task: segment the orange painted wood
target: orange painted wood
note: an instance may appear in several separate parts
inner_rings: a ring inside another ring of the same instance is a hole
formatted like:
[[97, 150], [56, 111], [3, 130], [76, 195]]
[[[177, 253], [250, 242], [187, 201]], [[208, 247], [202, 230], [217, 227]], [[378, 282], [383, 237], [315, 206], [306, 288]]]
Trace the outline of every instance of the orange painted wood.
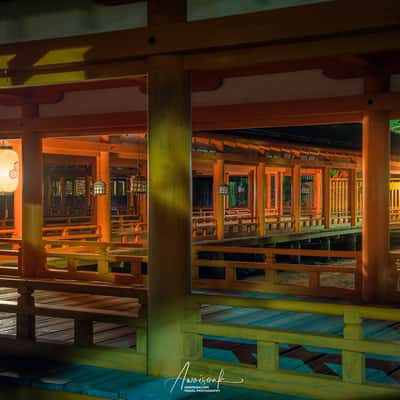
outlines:
[[356, 170], [349, 170], [348, 196], [349, 210], [349, 211], [351, 226], [356, 226], [357, 224], [357, 212], [356, 205], [357, 207], [356, 190], [357, 190], [356, 183]]
[[96, 206], [97, 224], [100, 228], [102, 237], [101, 240], [107, 242], [111, 242], [111, 191], [110, 168], [110, 152], [103, 151], [98, 153], [96, 160], [96, 179], [105, 182], [106, 186], [106, 194], [102, 195], [96, 196]]
[[[390, 241], [389, 236], [389, 214], [390, 144], [389, 115], [388, 111], [372, 111], [365, 113], [363, 121], [363, 212], [362, 235], [362, 274], [363, 278], [362, 287], [363, 300], [369, 302], [384, 302], [388, 288], [392, 286], [389, 258]], [[367, 77], [364, 84], [366, 93], [374, 94], [388, 89], [389, 81], [387, 77]]]
[[297, 165], [292, 168], [292, 213], [294, 220], [294, 231], [298, 233], [301, 229], [301, 192], [301, 169], [299, 165]]
[[265, 184], [266, 180], [265, 167], [265, 162], [261, 162], [257, 165], [256, 174], [256, 207], [258, 227], [258, 234], [264, 237], [265, 231], [265, 203], [266, 191]]
[[216, 221], [217, 229], [217, 239], [221, 241], [224, 237], [224, 225], [225, 203], [225, 196], [219, 194], [219, 188], [222, 183], [223, 185], [225, 181], [224, 164], [224, 160], [215, 160], [213, 168], [213, 201], [214, 217]]
[[[45, 261], [42, 240], [43, 212], [43, 159], [41, 137], [36, 132], [27, 130], [22, 139], [22, 168], [24, 172], [22, 183], [22, 266], [23, 276], [32, 277], [36, 275], [38, 271], [43, 270]], [[29, 121], [37, 112], [36, 106], [27, 105], [23, 107], [23, 118]]]
[[14, 193], [14, 227], [15, 231], [14, 234], [16, 238], [22, 238], [22, 189], [23, 185], [22, 181], [23, 177], [23, 173], [22, 150], [22, 145], [20, 140], [13, 142], [13, 149], [17, 152], [19, 159], [19, 183], [17, 189]]
[[323, 199], [322, 197], [323, 205], [323, 210], [324, 224], [326, 229], [329, 229], [331, 224], [331, 193], [330, 186], [331, 188], [330, 180], [331, 182], [330, 171], [330, 167], [325, 167], [323, 170], [323, 195], [322, 193]]

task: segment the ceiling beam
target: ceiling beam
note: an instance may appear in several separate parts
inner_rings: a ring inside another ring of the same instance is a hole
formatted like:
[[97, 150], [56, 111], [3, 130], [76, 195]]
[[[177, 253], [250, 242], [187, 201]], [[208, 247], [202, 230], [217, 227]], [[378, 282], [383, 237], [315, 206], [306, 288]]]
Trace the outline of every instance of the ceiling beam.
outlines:
[[[394, 119], [400, 118], [400, 93], [384, 93], [371, 96], [362, 95], [300, 100], [199, 107], [193, 108], [193, 130], [198, 131], [249, 128], [261, 128], [289, 126], [330, 124], [356, 122], [361, 122], [364, 112], [375, 110], [392, 110], [389, 118]], [[134, 112], [126, 112], [50, 117], [40, 117], [27, 121], [20, 119], [0, 119], [0, 136], [7, 138], [17, 137], [27, 128], [31, 131], [40, 133], [45, 137], [81, 136], [102, 135], [115, 135], [139, 133], [144, 133], [147, 129], [147, 116], [146, 111], [138, 111]]]
[[18, 84], [34, 84], [104, 78], [145, 73], [148, 69], [146, 57], [160, 54], [186, 54], [186, 67], [191, 70], [225, 68], [241, 65], [248, 65], [295, 59], [300, 59], [400, 49], [400, 2], [391, 0], [351, 0], [337, 0], [322, 3], [227, 17], [179, 23], [174, 23], [137, 29], [88, 35], [10, 44], [0, 46], [0, 67], [4, 72], [0, 86], [12, 86]]

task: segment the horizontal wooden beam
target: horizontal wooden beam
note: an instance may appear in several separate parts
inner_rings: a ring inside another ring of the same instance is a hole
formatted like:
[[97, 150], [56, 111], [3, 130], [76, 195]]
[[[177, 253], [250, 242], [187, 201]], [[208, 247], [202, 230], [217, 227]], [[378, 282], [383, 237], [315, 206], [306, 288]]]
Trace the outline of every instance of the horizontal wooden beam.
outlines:
[[[371, 111], [384, 110], [392, 110], [390, 118], [395, 119], [400, 117], [400, 93], [384, 93], [372, 96], [361, 95], [284, 101], [197, 107], [193, 108], [193, 131], [201, 131], [219, 129], [231, 129], [263, 127], [311, 125], [356, 122], [361, 122], [363, 113]], [[135, 111], [133, 112], [123, 112], [53, 117], [41, 117], [32, 119], [27, 127], [22, 119], [0, 119], [0, 135], [10, 137], [17, 136], [24, 129], [28, 127], [30, 131], [39, 132], [45, 137], [101, 135], [106, 131], [108, 135], [118, 135], [126, 133], [144, 133], [147, 128], [147, 116], [146, 111]]]
[[[0, 68], [7, 73], [0, 78], [0, 86], [27, 85], [55, 82], [87, 80], [145, 73], [148, 69], [146, 58], [155, 54], [186, 54], [186, 68], [191, 69], [201, 68], [205, 69], [226, 68], [236, 64], [254, 64], [282, 60], [394, 50], [400, 50], [400, 3], [392, 0], [382, 0], [378, 2], [371, 0], [339, 0], [322, 3], [227, 17], [188, 22], [168, 24], [137, 29], [55, 39], [0, 45]], [[222, 50], [235, 51], [229, 55], [225, 54], [225, 63], [221, 63], [221, 55], [215, 60], [198, 53], [214, 53]], [[257, 57], [262, 53], [266, 54], [261, 58]], [[256, 58], [252, 52], [255, 48]]]

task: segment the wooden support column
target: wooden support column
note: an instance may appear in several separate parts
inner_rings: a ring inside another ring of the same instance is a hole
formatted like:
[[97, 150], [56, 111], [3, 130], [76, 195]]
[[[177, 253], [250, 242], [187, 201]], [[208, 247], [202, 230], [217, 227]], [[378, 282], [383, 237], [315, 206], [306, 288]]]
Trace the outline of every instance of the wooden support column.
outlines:
[[22, 117], [24, 122], [25, 130], [22, 137], [22, 168], [23, 172], [22, 183], [22, 274], [26, 277], [34, 277], [38, 271], [44, 269], [45, 261], [45, 253], [42, 241], [43, 215], [43, 166], [42, 139], [40, 134], [34, 132], [29, 128], [31, 120], [38, 116], [38, 109], [37, 105], [27, 104], [22, 107]]
[[23, 187], [22, 181], [23, 177], [22, 164], [23, 164], [22, 159], [22, 147], [21, 140], [13, 142], [13, 149], [17, 152], [19, 161], [19, 183], [13, 197], [14, 207], [14, 237], [20, 239], [22, 238], [22, 185]]
[[330, 229], [331, 223], [331, 204], [330, 179], [331, 181], [330, 172], [330, 167], [325, 167], [323, 170], [323, 188], [322, 192], [323, 192], [322, 196], [323, 208], [323, 214], [325, 229]]
[[191, 99], [190, 74], [184, 70], [182, 56], [156, 56], [149, 59], [148, 91], [149, 110], [148, 161], [149, 202], [149, 261], [148, 292], [149, 300], [148, 323], [148, 345], [147, 350], [148, 374], [154, 376], [177, 376], [184, 360], [184, 338], [183, 329], [185, 296], [190, 290], [191, 252], [191, 223], [192, 215], [191, 192], [192, 177], [191, 156]]
[[98, 153], [96, 160], [96, 180], [105, 182], [106, 186], [106, 194], [96, 196], [96, 203], [97, 225], [100, 226], [102, 236], [101, 239], [102, 242], [111, 242], [111, 190], [110, 167], [110, 153], [106, 151], [102, 151]]
[[261, 162], [257, 164], [256, 176], [257, 174], [256, 185], [257, 183], [256, 190], [256, 208], [258, 224], [258, 233], [261, 237], [265, 235], [265, 184], [266, 180], [265, 169], [265, 162]]
[[224, 239], [224, 225], [225, 203], [225, 196], [218, 193], [220, 185], [224, 184], [224, 176], [225, 178], [224, 169], [224, 160], [220, 159], [214, 161], [213, 170], [213, 201], [214, 219], [216, 220], [217, 232], [217, 239], [220, 240]]
[[294, 232], [300, 232], [301, 228], [301, 169], [300, 165], [295, 165], [292, 169], [292, 213], [294, 220]]
[[[362, 236], [362, 297], [365, 302], [384, 302], [387, 289], [390, 287], [389, 244], [389, 210], [390, 146], [389, 111], [371, 111], [365, 113], [363, 119], [363, 147], [362, 151], [363, 179], [363, 213]], [[365, 81], [365, 92], [372, 95], [389, 90], [388, 78], [368, 77]]]
[[321, 175], [322, 175], [321, 171], [318, 171], [314, 176], [314, 201], [313, 208], [315, 209], [315, 213], [320, 216], [322, 211], [322, 199], [321, 192], [322, 194], [321, 181]]
[[356, 170], [352, 168], [349, 172], [348, 193], [348, 205], [350, 218], [350, 222], [352, 227], [355, 227], [357, 223], [356, 197]]
[[[148, 209], [147, 202], [147, 194], [140, 194], [140, 200], [139, 204], [140, 210], [140, 218], [143, 223], [147, 224], [147, 213], [148, 215], [147, 207]], [[140, 172], [141, 176], [143, 176], [147, 178], [147, 165], [145, 161], [144, 160], [140, 168]]]
[[254, 171], [253, 169], [249, 171], [248, 176], [248, 207], [250, 211], [251, 216], [254, 217], [256, 214], [256, 201], [255, 197], [256, 185], [256, 181]]
[[277, 201], [278, 215], [283, 217], [284, 213], [284, 192], [283, 188], [284, 182], [284, 176], [285, 176], [284, 172], [278, 172], [277, 176], [278, 180], [277, 185]]

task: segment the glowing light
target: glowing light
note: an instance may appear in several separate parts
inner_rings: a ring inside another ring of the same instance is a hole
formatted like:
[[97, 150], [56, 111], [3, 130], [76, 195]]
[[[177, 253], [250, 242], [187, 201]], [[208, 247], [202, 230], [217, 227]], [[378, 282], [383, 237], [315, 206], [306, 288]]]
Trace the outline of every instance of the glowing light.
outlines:
[[100, 195], [105, 195], [106, 193], [106, 183], [102, 181], [96, 181], [93, 186], [93, 193], [95, 196]]
[[4, 195], [6, 194], [15, 192], [18, 186], [19, 180], [19, 162], [18, 155], [11, 147], [3, 146], [0, 147], [0, 195]]

